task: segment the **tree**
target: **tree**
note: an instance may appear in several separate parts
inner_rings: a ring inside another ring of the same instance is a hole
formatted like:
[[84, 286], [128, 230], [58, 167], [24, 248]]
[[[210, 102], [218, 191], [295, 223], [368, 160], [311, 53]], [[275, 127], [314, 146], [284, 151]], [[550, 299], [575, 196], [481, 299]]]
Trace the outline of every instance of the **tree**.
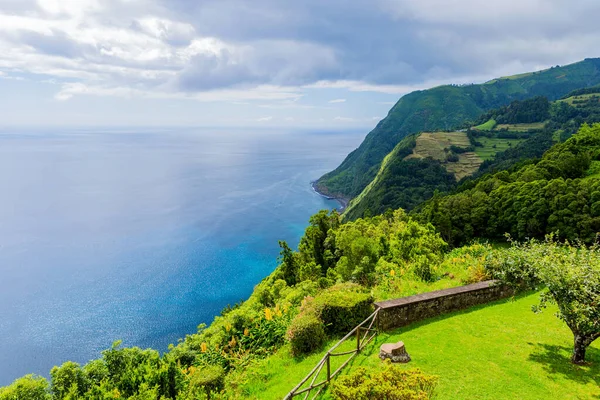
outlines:
[[280, 256], [281, 266], [281, 270], [283, 274], [283, 278], [289, 286], [295, 285], [297, 283], [298, 269], [298, 263], [294, 254], [294, 253], [287, 243], [286, 241], [279, 241], [279, 246], [281, 247]]
[[548, 289], [541, 296], [540, 306], [534, 309], [539, 312], [549, 303], [557, 304], [559, 311], [557, 316], [567, 324], [574, 336], [574, 347], [571, 361], [575, 364], [583, 364], [585, 360], [586, 348], [600, 336], [600, 254], [597, 247], [589, 249], [566, 246], [560, 246], [554, 243], [546, 246], [536, 263], [538, 277]]
[[51, 390], [55, 399], [61, 400], [66, 398], [73, 393], [78, 397], [82, 397], [87, 392], [89, 385], [89, 381], [79, 364], [67, 360], [61, 367], [56, 366], [50, 371], [51, 379]]
[[536, 312], [540, 312], [550, 304], [556, 304], [558, 308], [557, 317], [564, 321], [574, 335], [574, 345], [571, 361], [575, 364], [585, 363], [586, 348], [600, 336], [600, 248], [596, 245], [590, 248], [557, 243], [550, 235], [545, 243], [533, 241], [522, 244], [513, 244], [513, 248], [497, 251], [487, 264], [494, 277], [508, 283], [534, 287], [540, 283], [547, 288], [541, 295], [540, 304], [532, 309]]
[[0, 400], [50, 400], [51, 396], [48, 392], [48, 383], [46, 379], [42, 377], [34, 375], [27, 375], [16, 380], [10, 385], [4, 388], [0, 387]]

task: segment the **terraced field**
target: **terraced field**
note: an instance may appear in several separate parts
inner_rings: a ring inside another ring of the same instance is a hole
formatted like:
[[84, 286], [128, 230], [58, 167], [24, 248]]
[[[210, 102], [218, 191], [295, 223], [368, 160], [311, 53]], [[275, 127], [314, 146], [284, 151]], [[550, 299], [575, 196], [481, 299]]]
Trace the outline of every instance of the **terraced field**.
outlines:
[[470, 142], [465, 132], [434, 132], [432, 133], [422, 133], [416, 140], [416, 145], [412, 154], [404, 159], [416, 159], [431, 158], [442, 162], [450, 173], [454, 174], [457, 180], [475, 173], [484, 160], [474, 152], [469, 152], [458, 154], [458, 162], [448, 162], [447, 159], [449, 152], [445, 149], [449, 149], [453, 145], [461, 148], [465, 148], [469, 146]]
[[504, 151], [508, 149], [517, 145], [526, 139], [514, 139], [492, 138], [482, 137], [477, 139], [477, 140], [483, 144], [483, 147], [476, 147], [475, 152], [481, 159], [485, 160], [492, 159], [496, 153]]
[[526, 132], [532, 130], [539, 130], [544, 128], [546, 122], [538, 122], [540, 123], [518, 124], [500, 124], [496, 126], [495, 130], [499, 130], [506, 129], [509, 131], [518, 132]]

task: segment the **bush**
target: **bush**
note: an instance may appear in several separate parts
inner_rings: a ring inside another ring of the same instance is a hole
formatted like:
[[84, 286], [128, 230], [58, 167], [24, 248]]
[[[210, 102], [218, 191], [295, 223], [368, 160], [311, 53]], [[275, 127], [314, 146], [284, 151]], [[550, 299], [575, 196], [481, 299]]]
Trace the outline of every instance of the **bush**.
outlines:
[[388, 362], [383, 369], [374, 369], [358, 368], [351, 375], [340, 377], [332, 386], [332, 397], [336, 400], [427, 400], [432, 398], [437, 381], [437, 377], [425, 374], [420, 369], [403, 370], [400, 366], [393, 365]]
[[296, 356], [310, 353], [322, 347], [326, 338], [323, 323], [313, 312], [305, 311], [294, 318], [287, 332], [287, 337], [290, 342], [292, 354]]
[[211, 392], [218, 392], [222, 390], [224, 386], [225, 370], [219, 366], [207, 366], [200, 368], [190, 367], [189, 372], [189, 382], [186, 399], [197, 399], [202, 397], [201, 393], [205, 392], [209, 400]]
[[346, 333], [355, 327], [371, 314], [373, 310], [373, 297], [361, 285], [350, 283], [344, 283], [333, 286], [316, 296], [312, 302], [306, 307], [311, 307], [324, 324], [326, 333], [331, 334]]

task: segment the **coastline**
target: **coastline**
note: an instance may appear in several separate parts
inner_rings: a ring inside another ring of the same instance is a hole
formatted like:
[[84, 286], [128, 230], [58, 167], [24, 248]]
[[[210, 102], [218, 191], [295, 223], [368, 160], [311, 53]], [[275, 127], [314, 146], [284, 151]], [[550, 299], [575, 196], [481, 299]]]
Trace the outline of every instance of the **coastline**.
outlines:
[[340, 205], [341, 206], [337, 209], [340, 213], [344, 211], [348, 205], [349, 204], [349, 200], [345, 198], [332, 196], [325, 194], [318, 190], [317, 186], [316, 185], [317, 181], [311, 181], [310, 184], [314, 192], [319, 195], [329, 200], [333, 200], [337, 201]]

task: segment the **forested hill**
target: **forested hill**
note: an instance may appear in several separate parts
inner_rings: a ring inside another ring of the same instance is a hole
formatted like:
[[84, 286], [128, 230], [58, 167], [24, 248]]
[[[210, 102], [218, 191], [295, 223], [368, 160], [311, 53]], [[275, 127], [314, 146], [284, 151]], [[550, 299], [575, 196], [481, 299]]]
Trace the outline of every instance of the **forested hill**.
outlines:
[[361, 193], [351, 201], [344, 215], [346, 219], [353, 220], [360, 217], [384, 213], [388, 209], [401, 208], [411, 210], [432, 197], [435, 192], [442, 194], [456, 190], [459, 184], [463, 187], [471, 187], [473, 180], [485, 174], [509, 169], [522, 162], [534, 162], [556, 143], [566, 141], [584, 123], [592, 124], [600, 122], [600, 88], [590, 88], [583, 93], [577, 91], [562, 99], [551, 103], [544, 97], [513, 101], [510, 105], [486, 112], [472, 127], [465, 130], [451, 132], [439, 131], [412, 135], [402, 140], [384, 160], [376, 177]]
[[359, 148], [351, 153], [337, 169], [321, 177], [316, 184], [317, 189], [323, 193], [338, 197], [351, 198], [359, 194], [375, 177], [384, 158], [406, 136], [419, 132], [452, 129], [468, 120], [475, 120], [487, 110], [507, 105], [514, 100], [538, 96], [544, 96], [551, 100], [559, 99], [574, 90], [600, 84], [600, 59], [596, 58], [561, 67], [555, 67], [547, 70], [496, 79], [483, 84], [458, 86], [448, 85], [411, 93], [401, 98], [388, 114], [367, 136]]
[[556, 145], [546, 152], [539, 162], [527, 164], [515, 169], [486, 175], [471, 184], [471, 188], [455, 194], [433, 198], [413, 214], [422, 221], [432, 223], [448, 243], [457, 245], [479, 237], [498, 241], [506, 232], [519, 241], [528, 238], [543, 238], [546, 234], [556, 233], [560, 239], [581, 240], [587, 243], [593, 242], [600, 229], [600, 123], [591, 127], [586, 124], [573, 136], [565, 142]]

